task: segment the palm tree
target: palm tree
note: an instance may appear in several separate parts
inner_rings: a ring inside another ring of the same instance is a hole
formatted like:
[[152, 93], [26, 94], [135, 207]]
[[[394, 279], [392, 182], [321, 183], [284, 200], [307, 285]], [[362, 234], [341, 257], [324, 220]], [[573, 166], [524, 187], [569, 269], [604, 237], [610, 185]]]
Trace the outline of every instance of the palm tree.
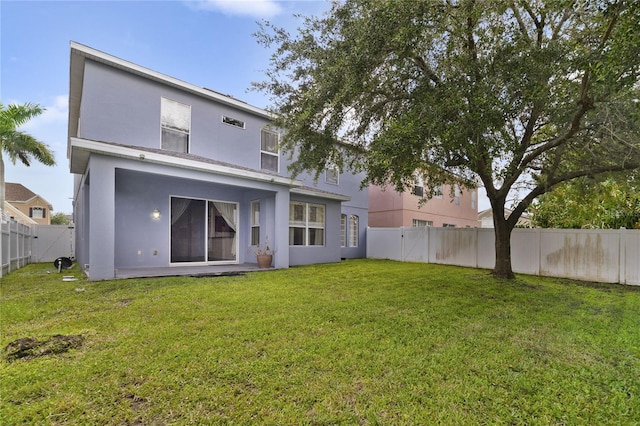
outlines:
[[18, 158], [25, 166], [30, 166], [32, 160], [34, 159], [45, 165], [51, 166], [55, 165], [55, 161], [54, 156], [47, 145], [27, 133], [18, 130], [16, 129], [41, 113], [45, 110], [37, 104], [26, 103], [22, 105], [10, 104], [6, 107], [0, 102], [0, 219], [4, 218], [2, 212], [4, 207], [5, 195], [4, 161], [3, 156], [5, 152], [14, 165]]

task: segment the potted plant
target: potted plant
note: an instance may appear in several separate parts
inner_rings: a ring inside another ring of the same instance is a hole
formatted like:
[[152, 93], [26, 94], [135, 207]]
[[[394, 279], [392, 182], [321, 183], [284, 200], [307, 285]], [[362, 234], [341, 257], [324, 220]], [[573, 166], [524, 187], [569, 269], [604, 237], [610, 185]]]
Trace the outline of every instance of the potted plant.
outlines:
[[271, 266], [273, 259], [273, 255], [275, 254], [275, 250], [270, 247], [268, 240], [268, 235], [265, 239], [264, 245], [259, 244], [255, 247], [254, 251], [256, 255], [258, 266], [260, 268], [268, 268]]

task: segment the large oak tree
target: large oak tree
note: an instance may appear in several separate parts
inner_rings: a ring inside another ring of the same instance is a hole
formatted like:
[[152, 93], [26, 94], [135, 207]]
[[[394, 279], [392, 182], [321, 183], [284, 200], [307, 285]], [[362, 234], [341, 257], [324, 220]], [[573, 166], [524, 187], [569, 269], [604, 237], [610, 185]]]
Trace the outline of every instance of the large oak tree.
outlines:
[[[366, 171], [366, 183], [391, 184], [400, 191], [410, 187], [417, 173], [423, 174], [426, 187], [435, 188], [441, 184], [458, 182], [484, 185], [493, 210], [496, 258], [494, 276], [512, 278], [510, 235], [518, 219], [532, 201], [560, 183], [583, 176], [592, 176], [605, 172], [637, 169], [640, 165], [638, 79], [640, 68], [640, 2], [619, 0], [583, 1], [557, 0], [473, 0], [409, 1], [348, 0], [335, 3], [323, 17], [305, 17], [294, 35], [266, 22], [257, 34], [258, 40], [274, 52], [264, 81], [254, 85], [270, 95], [277, 126], [287, 129], [281, 143], [286, 150], [301, 152], [291, 171], [321, 171], [330, 163]], [[505, 218], [505, 205], [516, 196], [512, 214]]]

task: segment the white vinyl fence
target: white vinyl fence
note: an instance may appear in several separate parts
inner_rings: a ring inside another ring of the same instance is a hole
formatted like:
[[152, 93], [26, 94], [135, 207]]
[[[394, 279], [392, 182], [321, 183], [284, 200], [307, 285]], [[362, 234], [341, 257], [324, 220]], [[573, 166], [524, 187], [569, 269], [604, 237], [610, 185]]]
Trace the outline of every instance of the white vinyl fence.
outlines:
[[74, 225], [38, 225], [34, 236], [33, 253], [32, 257], [34, 262], [52, 262], [59, 257], [66, 257], [73, 258], [75, 255], [75, 229]]
[[13, 221], [0, 221], [0, 257], [1, 261], [0, 274], [0, 278], [12, 271], [20, 268], [31, 262], [32, 245], [35, 226], [31, 226]]
[[[517, 273], [568, 278], [591, 281], [640, 285], [640, 230], [598, 230], [538, 229], [514, 229], [511, 237], [512, 259], [512, 269]], [[367, 228], [367, 258], [373, 258], [445, 264], [491, 269], [495, 266], [494, 229], [486, 228], [444, 228], [423, 227], [419, 228]]]
[[28, 225], [13, 221], [7, 221], [1, 224], [0, 243], [0, 258], [2, 262], [0, 270], [0, 278], [5, 275], [30, 263], [41, 262], [52, 262], [59, 257], [66, 257], [73, 258], [75, 254], [75, 229], [73, 225]]

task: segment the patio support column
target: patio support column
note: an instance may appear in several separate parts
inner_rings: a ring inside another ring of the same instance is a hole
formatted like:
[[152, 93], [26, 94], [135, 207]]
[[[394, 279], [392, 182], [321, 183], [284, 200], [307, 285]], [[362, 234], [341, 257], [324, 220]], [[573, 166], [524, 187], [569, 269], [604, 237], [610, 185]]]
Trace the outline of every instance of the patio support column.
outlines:
[[274, 257], [274, 268], [289, 268], [289, 205], [290, 197], [288, 188], [280, 188], [275, 195], [275, 213], [274, 217], [275, 221], [275, 235], [274, 246], [277, 250]]
[[90, 157], [89, 166], [91, 175], [89, 189], [90, 194], [89, 201], [90, 228], [89, 255], [89, 280], [98, 280], [111, 279], [115, 277], [114, 257], [115, 253], [115, 169], [112, 163], [105, 157], [94, 155]]

